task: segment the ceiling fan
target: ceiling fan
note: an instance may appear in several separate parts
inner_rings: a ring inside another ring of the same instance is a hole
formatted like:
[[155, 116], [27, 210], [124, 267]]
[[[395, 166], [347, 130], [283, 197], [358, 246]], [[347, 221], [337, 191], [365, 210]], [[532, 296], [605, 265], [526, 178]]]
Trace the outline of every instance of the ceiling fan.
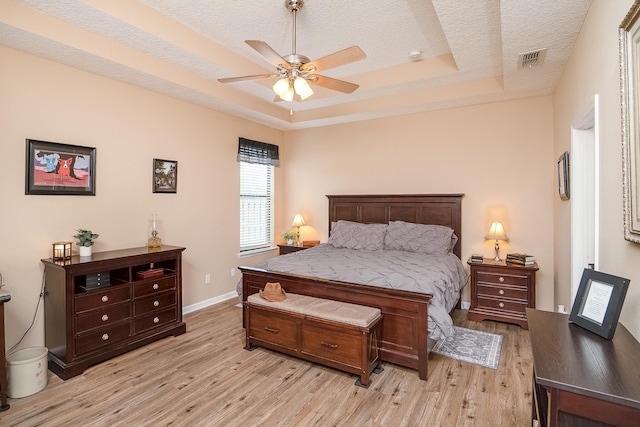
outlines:
[[276, 101], [280, 100], [291, 101], [295, 99], [301, 101], [305, 100], [314, 93], [309, 83], [345, 93], [352, 93], [360, 86], [356, 84], [320, 75], [315, 73], [364, 59], [367, 55], [356, 45], [312, 61], [307, 57], [296, 53], [296, 15], [304, 5], [304, 0], [285, 0], [285, 5], [292, 14], [293, 18], [292, 41], [292, 54], [282, 57], [264, 41], [254, 40], [245, 40], [247, 44], [263, 56], [277, 68], [275, 73], [244, 76], [218, 79], [219, 82], [224, 83], [271, 78], [279, 78], [272, 87], [277, 96]]

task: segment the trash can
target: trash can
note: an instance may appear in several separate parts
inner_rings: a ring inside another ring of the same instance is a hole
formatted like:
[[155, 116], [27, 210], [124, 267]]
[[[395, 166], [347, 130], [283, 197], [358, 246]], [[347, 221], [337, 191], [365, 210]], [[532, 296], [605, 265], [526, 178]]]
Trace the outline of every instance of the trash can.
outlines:
[[48, 379], [47, 378], [48, 367], [47, 362], [48, 348], [44, 347], [32, 347], [17, 351], [8, 355], [6, 359], [8, 383], [7, 392], [8, 397], [15, 398], [20, 398], [32, 395], [40, 391], [46, 387]]

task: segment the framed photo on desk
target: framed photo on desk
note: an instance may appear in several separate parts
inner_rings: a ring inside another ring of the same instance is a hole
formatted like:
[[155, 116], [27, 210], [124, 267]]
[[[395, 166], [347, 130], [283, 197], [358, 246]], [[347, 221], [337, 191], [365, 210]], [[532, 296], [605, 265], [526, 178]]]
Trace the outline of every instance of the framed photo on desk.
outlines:
[[630, 280], [589, 269], [584, 269], [583, 273], [570, 316], [569, 321], [607, 339], [613, 338]]

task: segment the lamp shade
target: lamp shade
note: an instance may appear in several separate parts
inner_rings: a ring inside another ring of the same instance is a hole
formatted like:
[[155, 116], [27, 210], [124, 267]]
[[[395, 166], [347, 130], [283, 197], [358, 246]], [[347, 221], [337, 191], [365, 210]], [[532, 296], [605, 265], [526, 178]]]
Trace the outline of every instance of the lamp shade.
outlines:
[[289, 86], [290, 86], [289, 81], [287, 78], [284, 78], [280, 79], [274, 84], [272, 88], [275, 93], [282, 98], [285, 96], [288, 90]]
[[293, 226], [298, 227], [306, 225], [303, 217], [302, 214], [298, 213], [296, 213], [293, 220], [292, 225]]
[[484, 238], [487, 240], [500, 240], [507, 241], [509, 240], [504, 229], [502, 224], [498, 221], [494, 221], [491, 225], [490, 229]]
[[294, 85], [295, 91], [300, 97], [303, 100], [314, 94], [314, 93], [307, 81], [304, 78], [298, 77], [294, 81]]

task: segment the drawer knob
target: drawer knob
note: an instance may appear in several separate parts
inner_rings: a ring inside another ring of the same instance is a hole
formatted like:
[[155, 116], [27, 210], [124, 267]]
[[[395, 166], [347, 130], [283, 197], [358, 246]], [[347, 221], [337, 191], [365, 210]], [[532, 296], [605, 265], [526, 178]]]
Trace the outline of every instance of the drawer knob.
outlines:
[[158, 317], [154, 317], [153, 319], [153, 323], [155, 324], [159, 323], [160, 319]]
[[154, 283], [152, 287], [154, 290], [158, 290], [159, 289], [159, 285], [156, 283]]
[[337, 349], [338, 347], [338, 345], [336, 344], [332, 344], [322, 341], [321, 344], [322, 346], [333, 349]]
[[107, 303], [109, 299], [107, 295], [103, 295], [101, 299], [101, 301], [106, 303], [106, 301]]
[[101, 321], [108, 321], [109, 318], [107, 314], [103, 314], [105, 315], [102, 315], [101, 319], [103, 320]]
[[500, 302], [499, 305], [500, 308], [504, 308], [505, 304], [502, 302]]
[[504, 290], [500, 289], [499, 292], [500, 295], [504, 295], [505, 291], [504, 293]]
[[153, 303], [154, 308], [155, 307], [158, 307], [160, 305], [159, 301], [155, 300]]
[[504, 277], [499, 277], [499, 279], [498, 279], [501, 283], [505, 281]]
[[278, 333], [279, 331], [279, 329], [270, 328], [268, 327], [264, 327], [264, 331], [265, 330], [272, 333]]
[[103, 341], [107, 341], [109, 339], [109, 335], [106, 333], [104, 334], [103, 334], [101, 338], [102, 338]]

